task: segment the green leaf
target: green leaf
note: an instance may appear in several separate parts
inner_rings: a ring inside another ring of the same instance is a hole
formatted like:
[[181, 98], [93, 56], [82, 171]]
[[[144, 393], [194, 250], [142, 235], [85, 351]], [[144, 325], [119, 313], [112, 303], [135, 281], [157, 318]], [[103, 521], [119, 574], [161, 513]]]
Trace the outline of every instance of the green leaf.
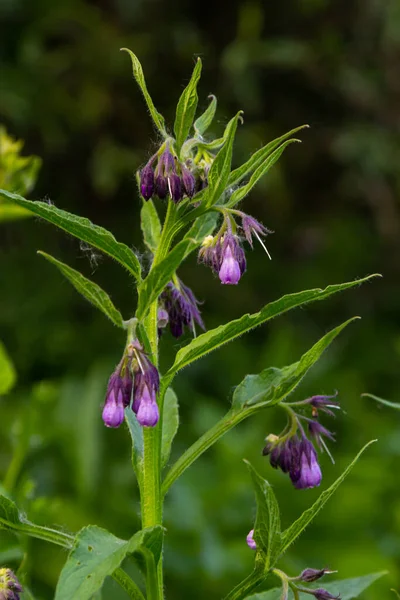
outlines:
[[400, 403], [397, 403], [386, 400], [376, 396], [368, 393], [366, 393], [362, 394], [363, 397], [367, 397], [372, 399], [379, 403], [384, 405], [390, 408], [393, 408], [397, 410], [400, 410]]
[[157, 211], [152, 200], [143, 201], [141, 212], [141, 227], [145, 244], [154, 255], [159, 243], [161, 235], [161, 225]]
[[276, 148], [283, 142], [296, 133], [301, 130], [310, 127], [307, 125], [302, 125], [292, 130], [270, 142], [251, 156], [249, 160], [238, 168], [232, 171], [229, 177], [228, 184], [229, 187], [237, 185], [248, 175], [257, 169]]
[[176, 245], [163, 260], [150, 270], [149, 274], [143, 281], [138, 290], [139, 296], [137, 313], [137, 317], [141, 320], [145, 317], [152, 302], [156, 300], [167, 284], [172, 278], [178, 267], [191, 251], [196, 247], [197, 243], [190, 239], [184, 239]]
[[286, 531], [282, 533], [282, 540], [281, 553], [284, 554], [290, 546], [299, 536], [320, 511], [347, 476], [363, 453], [376, 440], [372, 440], [365, 445], [338, 479], [326, 490], [320, 495], [316, 502], [299, 517]]
[[16, 381], [16, 372], [12, 362], [8, 356], [5, 347], [0, 340], [0, 395], [4, 395], [10, 391], [14, 385]]
[[48, 541], [66, 548], [72, 547], [73, 537], [60, 531], [36, 525], [27, 520], [19, 511], [16, 505], [4, 495], [0, 495], [0, 528], [18, 533], [23, 533], [27, 535]]
[[141, 271], [140, 264], [136, 256], [130, 248], [124, 244], [117, 241], [113, 235], [105, 229], [95, 225], [89, 220], [72, 214], [40, 201], [33, 202], [25, 199], [19, 195], [8, 192], [4, 190], [0, 190], [0, 195], [16, 205], [20, 206], [41, 217], [81, 240], [97, 248], [112, 257], [124, 267], [139, 281], [141, 280]]
[[[356, 598], [376, 581], [387, 573], [385, 572], [380, 572], [372, 574], [359, 577], [351, 578], [325, 583], [325, 582], [318, 585], [311, 586], [311, 590], [321, 586], [331, 594], [336, 595], [340, 594], [341, 600], [352, 600]], [[247, 597], [246, 600], [280, 600], [282, 591], [282, 588], [276, 588], [265, 592], [252, 595]], [[299, 598], [302, 600], [310, 600], [310, 595], [308, 594], [300, 593]], [[289, 599], [293, 598], [292, 592], [290, 592]]]
[[214, 211], [212, 212], [208, 212], [201, 216], [196, 219], [192, 226], [185, 235], [185, 239], [189, 239], [196, 244], [201, 244], [205, 237], [212, 234], [217, 224], [220, 215]]
[[177, 396], [176, 395], [172, 388], [168, 388], [165, 394], [163, 412], [162, 432], [161, 453], [161, 464], [162, 468], [166, 466], [170, 456], [172, 443], [179, 427], [179, 413]]
[[202, 64], [200, 58], [197, 58], [197, 61], [193, 71], [192, 76], [187, 86], [184, 90], [178, 102], [174, 126], [174, 130], [176, 138], [176, 144], [178, 155], [182, 146], [188, 135], [193, 122], [197, 107], [198, 102], [197, 85], [201, 75]]
[[129, 407], [125, 409], [125, 419], [131, 436], [132, 444], [132, 463], [139, 485], [141, 489], [143, 472], [144, 449], [143, 432], [143, 428], [140, 426], [132, 409]]
[[146, 102], [149, 111], [154, 123], [160, 132], [164, 137], [167, 137], [167, 133], [165, 129], [165, 122], [164, 118], [156, 109], [147, 88], [141, 64], [135, 54], [130, 50], [126, 48], [121, 48], [121, 50], [127, 52], [130, 56], [132, 63], [133, 75], [142, 92]]
[[123, 319], [121, 314], [115, 307], [107, 293], [99, 286], [85, 277], [79, 272], [44, 252], [38, 251], [39, 254], [56, 266], [75, 288], [82, 295], [97, 308], [101, 311], [117, 326], [123, 328]]
[[228, 124], [225, 131], [224, 136], [226, 140], [223, 146], [216, 156], [209, 171], [206, 200], [207, 206], [211, 206], [215, 204], [223, 193], [227, 185], [229, 177], [231, 166], [233, 147], [234, 140], [238, 122], [242, 115], [242, 111], [239, 111], [231, 120]]
[[261, 403], [271, 405], [278, 403], [290, 393], [301, 381], [309, 370], [319, 359], [325, 350], [343, 329], [350, 323], [359, 318], [356, 317], [347, 321], [329, 332], [301, 357], [300, 361], [294, 363], [281, 369], [271, 367], [266, 369], [257, 375], [247, 375], [234, 391], [232, 403], [233, 409], [238, 410], [244, 407], [261, 404]]
[[208, 96], [211, 100], [209, 105], [202, 115], [195, 121], [194, 125], [194, 129], [197, 136], [202, 136], [207, 130], [211, 124], [214, 118], [216, 112], [217, 104], [217, 98], [213, 95]]
[[54, 600], [89, 600], [102, 586], [106, 576], [111, 575], [128, 555], [148, 549], [152, 552], [157, 563], [160, 556], [162, 545], [162, 528], [157, 526], [139, 531], [128, 541], [122, 540], [116, 537], [109, 532], [96, 526], [88, 526], [81, 530], [77, 535], [72, 549], [58, 581]]
[[251, 465], [248, 461], [245, 461], [250, 473], [256, 497], [257, 505], [257, 510], [256, 519], [254, 527], [254, 539], [257, 545], [256, 562], [256, 570], [257, 567], [266, 572], [273, 567], [280, 553], [281, 537], [280, 515], [279, 508], [275, 495], [269, 482], [262, 478]]
[[249, 182], [245, 185], [235, 190], [232, 194], [227, 205], [232, 207], [242, 200], [252, 189], [256, 184], [269, 170], [277, 161], [288, 145], [295, 142], [300, 142], [300, 140], [294, 139], [290, 139], [282, 144], [271, 154], [255, 169], [250, 178]]
[[202, 334], [178, 351], [173, 365], [165, 376], [167, 381], [177, 372], [201, 357], [267, 321], [294, 308], [298, 307], [313, 301], [322, 300], [338, 292], [352, 288], [378, 275], [372, 275], [365, 278], [342, 284], [331, 285], [324, 289], [314, 289], [287, 295], [267, 305], [259, 312], [251, 315], [247, 314], [236, 320], [206, 332]]

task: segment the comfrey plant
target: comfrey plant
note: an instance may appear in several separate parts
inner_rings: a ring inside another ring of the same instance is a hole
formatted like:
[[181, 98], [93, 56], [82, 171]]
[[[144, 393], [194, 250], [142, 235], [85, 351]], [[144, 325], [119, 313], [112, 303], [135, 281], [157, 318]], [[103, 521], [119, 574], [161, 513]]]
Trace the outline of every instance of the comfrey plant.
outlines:
[[[147, 89], [141, 65], [135, 55], [127, 49], [132, 61], [134, 76], [141, 90], [158, 133], [159, 148], [137, 172], [138, 188], [142, 198], [141, 219], [143, 240], [151, 257], [149, 269], [145, 273], [135, 252], [105, 229], [46, 203], [29, 201], [14, 193], [1, 191], [3, 200], [26, 209], [112, 257], [125, 268], [138, 287], [136, 312], [125, 321], [105, 291], [74, 269], [43, 252], [42, 256], [55, 265], [78, 291], [125, 333], [126, 341], [116, 368], [110, 376], [101, 417], [106, 427], [118, 428], [125, 422], [132, 438], [133, 465], [140, 492], [142, 528], [124, 541], [93, 524], [74, 535], [37, 526], [23, 518], [10, 498], [0, 497], [0, 525], [56, 543], [70, 550], [56, 589], [55, 600], [88, 600], [100, 589], [106, 576], [111, 576], [123, 587], [130, 598], [156, 600], [164, 599], [163, 565], [163, 505], [169, 489], [185, 470], [223, 435], [249, 416], [277, 407], [287, 415], [287, 425], [279, 435], [268, 434], [263, 452], [273, 466], [288, 474], [295, 488], [302, 490], [321, 485], [322, 475], [317, 453], [334, 440], [333, 434], [320, 422], [320, 417], [331, 417], [340, 406], [335, 396], [316, 395], [304, 400], [288, 402], [289, 396], [335, 338], [353, 319], [339, 325], [314, 344], [297, 362], [283, 368], [268, 367], [258, 374], [247, 375], [234, 391], [230, 409], [224, 417], [183, 453], [173, 465], [169, 465], [171, 446], [179, 425], [177, 398], [171, 386], [181, 369], [252, 329], [289, 310], [357, 286], [370, 278], [291, 294], [265, 305], [258, 313], [246, 315], [209, 331], [203, 322], [196, 294], [178, 276], [180, 264], [193, 252], [198, 252], [198, 260], [211, 268], [223, 285], [238, 285], [246, 270], [245, 246], [259, 241], [266, 251], [264, 239], [272, 232], [247, 212], [251, 208], [238, 207], [291, 143], [298, 141], [292, 136], [306, 126], [299, 127], [262, 147], [242, 165], [232, 171], [231, 164], [235, 132], [242, 119], [240, 111], [229, 121], [221, 138], [210, 140], [205, 134], [215, 115], [217, 102], [213, 95], [206, 111], [196, 119], [197, 87], [202, 65], [198, 58], [191, 78], [179, 100], [172, 134], [154, 105]], [[319, 600], [339, 598], [342, 589], [346, 598], [355, 597], [375, 579], [375, 575], [321, 586], [318, 581], [330, 572], [316, 564], [296, 576], [289, 576], [277, 567], [277, 563], [346, 477], [365, 447], [333, 485], [324, 491], [315, 503], [286, 530], [281, 530], [278, 503], [270, 484], [247, 462], [257, 504], [255, 523], [247, 537], [247, 544], [255, 553], [254, 571], [226, 595], [226, 600], [248, 598], [254, 589], [268, 586], [267, 577], [276, 577], [282, 589], [258, 594], [256, 598], [300, 598], [300, 594], [307, 594]], [[161, 374], [158, 367], [162, 339], [168, 328], [175, 339], [185, 336], [186, 342], [170, 360], [169, 370]], [[120, 566], [128, 555], [137, 562], [145, 581], [134, 582]], [[165, 214], [162, 224], [158, 214]]]

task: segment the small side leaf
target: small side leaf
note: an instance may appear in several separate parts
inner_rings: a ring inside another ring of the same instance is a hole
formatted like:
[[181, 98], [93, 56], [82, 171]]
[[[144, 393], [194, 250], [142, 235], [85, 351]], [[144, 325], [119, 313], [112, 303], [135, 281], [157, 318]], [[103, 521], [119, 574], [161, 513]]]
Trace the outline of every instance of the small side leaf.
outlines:
[[269, 483], [259, 475], [249, 462], [245, 461], [250, 473], [256, 497], [257, 505], [257, 512], [254, 530], [254, 539], [257, 545], [256, 566], [265, 572], [273, 567], [280, 553], [281, 539], [281, 531], [279, 507], [274, 493]]
[[365, 393], [361, 396], [370, 398], [381, 404], [393, 409], [400, 410], [400, 403], [397, 403], [389, 401], [368, 393]]
[[292, 130], [270, 142], [253, 154], [247, 162], [231, 172], [228, 182], [228, 186], [234, 186], [238, 184], [246, 177], [260, 166], [272, 152], [286, 140], [301, 130], [310, 127], [307, 125], [302, 125]]
[[211, 206], [215, 204], [223, 193], [227, 185], [229, 177], [231, 166], [234, 139], [236, 133], [238, 122], [242, 115], [242, 111], [239, 111], [231, 120], [228, 124], [225, 131], [224, 136], [226, 140], [223, 146], [216, 156], [210, 169], [208, 177], [208, 183], [206, 199], [207, 206]]
[[371, 279], [378, 275], [372, 275], [365, 278], [346, 283], [335, 285], [331, 285], [324, 289], [314, 289], [284, 296], [278, 300], [268, 304], [258, 313], [244, 315], [240, 318], [229, 323], [206, 332], [200, 335], [178, 351], [173, 365], [166, 375], [167, 378], [174, 375], [178, 371], [198, 359], [202, 356], [212, 351], [267, 321], [296, 307], [301, 306], [313, 301], [322, 300], [338, 292], [349, 289]]
[[156, 109], [147, 88], [142, 67], [140, 62], [134, 53], [130, 50], [126, 48], [121, 48], [121, 50], [127, 52], [130, 56], [132, 63], [133, 75], [142, 92], [146, 102], [149, 111], [154, 123], [160, 132], [164, 137], [168, 137], [165, 129], [165, 122], [164, 118]]
[[161, 448], [161, 464], [162, 468], [165, 467], [169, 459], [173, 440], [179, 428], [179, 412], [177, 396], [176, 395], [172, 388], [168, 388], [164, 398], [163, 419], [163, 424]]
[[139, 485], [140, 489], [142, 484], [143, 464], [144, 450], [143, 433], [143, 429], [137, 421], [136, 416], [130, 407], [125, 408], [125, 419], [131, 436], [132, 444], [132, 463]]
[[350, 323], [359, 318], [356, 317], [347, 321], [329, 332], [305, 353], [298, 362], [280, 369], [272, 367], [266, 369], [257, 375], [247, 375], [235, 390], [233, 395], [232, 406], [234, 410], [239, 410], [247, 406], [251, 406], [263, 404], [273, 405], [279, 402], [295, 389], [304, 377], [308, 371], [319, 359], [323, 353], [344, 328]]
[[152, 200], [143, 201], [141, 212], [141, 227], [143, 234], [144, 241], [149, 250], [154, 254], [159, 244], [161, 233], [161, 223], [155, 206]]
[[8, 356], [5, 347], [0, 340], [0, 395], [4, 395], [10, 391], [14, 385], [16, 381], [16, 372], [12, 362]]
[[109, 532], [97, 526], [88, 526], [81, 530], [75, 538], [74, 546], [61, 573], [56, 589], [55, 600], [89, 600], [102, 586], [106, 576], [111, 575], [119, 566], [126, 556], [136, 552], [140, 553], [144, 550], [151, 549], [157, 563], [161, 552], [162, 544], [162, 528], [158, 526], [141, 530], [128, 541], [122, 540], [116, 537]]
[[[376, 581], [386, 574], [386, 572], [379, 572], [363, 576], [334, 581], [312, 586], [311, 589], [318, 587], [322, 587], [335, 597], [340, 594], [341, 600], [352, 600], [358, 598], [360, 594], [372, 585]], [[282, 592], [282, 588], [275, 588], [270, 590], [256, 594], [247, 597], [246, 600], [280, 600]], [[299, 600], [310, 600], [310, 595], [301, 593], [299, 595]]]
[[299, 517], [282, 535], [282, 540], [281, 553], [284, 554], [290, 546], [299, 536], [320, 511], [347, 476], [355, 465], [358, 460], [364, 452], [372, 443], [376, 442], [376, 440], [372, 440], [365, 445], [338, 479], [326, 490], [320, 495], [316, 502]]
[[97, 308], [101, 311], [117, 326], [123, 328], [123, 319], [121, 314], [115, 307], [107, 293], [99, 286], [85, 277], [79, 272], [44, 252], [38, 250], [38, 253], [56, 266], [75, 288], [82, 295]]
[[202, 115], [195, 121], [194, 125], [194, 129], [197, 136], [202, 136], [207, 130], [211, 124], [214, 118], [216, 112], [217, 104], [217, 98], [213, 95], [208, 96], [211, 100], [209, 105]]
[[0, 190], [0, 196], [13, 203], [26, 209], [60, 228], [61, 229], [107, 254], [116, 260], [134, 276], [136, 280], [141, 281], [141, 269], [140, 264], [136, 256], [130, 248], [124, 244], [117, 241], [113, 235], [107, 230], [92, 223], [86, 218], [80, 217], [57, 208], [44, 202], [27, 200], [20, 196], [4, 190]]
[[182, 146], [188, 135], [193, 122], [197, 107], [198, 102], [197, 85], [201, 75], [202, 64], [200, 58], [198, 58], [192, 74], [192, 76], [187, 86], [184, 90], [178, 102], [174, 127], [176, 139], [177, 152], [179, 153]]
[[290, 139], [282, 144], [271, 154], [255, 169], [250, 178], [249, 182], [245, 185], [235, 190], [231, 196], [227, 205], [232, 207], [242, 200], [245, 196], [249, 194], [252, 189], [256, 184], [269, 170], [277, 161], [288, 145], [295, 142], [300, 142], [300, 140], [294, 139]]

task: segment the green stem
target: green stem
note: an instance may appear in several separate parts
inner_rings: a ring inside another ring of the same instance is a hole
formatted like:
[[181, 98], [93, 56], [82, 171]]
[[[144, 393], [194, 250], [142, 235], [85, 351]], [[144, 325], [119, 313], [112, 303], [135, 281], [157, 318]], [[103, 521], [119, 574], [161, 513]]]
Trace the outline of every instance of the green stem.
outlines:
[[213, 427], [205, 433], [191, 446], [184, 452], [171, 468], [168, 472], [163, 482], [161, 493], [163, 497], [170, 487], [180, 476], [194, 461], [217, 441], [221, 437], [231, 429], [246, 418], [258, 410], [258, 407], [249, 407], [240, 411], [230, 411]]
[[22, 441], [16, 449], [14, 453], [4, 478], [3, 486], [7, 492], [11, 493], [15, 486], [20, 473], [27, 453], [28, 447], [26, 443]]
[[253, 573], [251, 574], [240, 583], [226, 596], [224, 600], [241, 600], [247, 596], [266, 578], [263, 572], [257, 571], [253, 571]]
[[139, 588], [136, 584], [121, 568], [117, 568], [112, 574], [113, 579], [125, 590], [131, 599], [136, 600], [145, 600], [143, 595]]

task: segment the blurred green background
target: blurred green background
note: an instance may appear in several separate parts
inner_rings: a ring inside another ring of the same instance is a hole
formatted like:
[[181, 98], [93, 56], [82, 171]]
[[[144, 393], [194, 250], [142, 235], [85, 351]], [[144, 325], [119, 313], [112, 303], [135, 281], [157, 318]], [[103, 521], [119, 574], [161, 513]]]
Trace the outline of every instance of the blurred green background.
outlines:
[[[198, 54], [204, 61], [199, 108], [207, 107], [207, 95], [214, 92], [220, 101], [213, 133], [220, 135], [227, 120], [241, 108], [246, 120], [238, 132], [234, 162], [238, 164], [267, 141], [302, 123], [310, 123], [301, 145], [293, 145], [244, 204], [246, 210], [276, 232], [268, 240], [272, 263], [259, 246], [248, 252], [248, 271], [237, 287], [224, 286], [191, 256], [179, 274], [200, 299], [208, 329], [288, 293], [380, 272], [384, 277], [334, 298], [285, 315], [196, 363], [177, 378], [174, 386], [179, 397], [182, 423], [172, 453], [176, 457], [227, 410], [232, 390], [246, 374], [293, 362], [328, 330], [354, 315], [363, 317], [343, 333], [294, 394], [293, 400], [337, 389], [345, 412], [333, 422], [323, 421], [337, 433], [334, 466], [323, 456], [324, 488], [336, 478], [366, 440], [379, 438], [329, 504], [281, 563], [294, 575], [306, 566], [336, 568], [341, 578], [386, 569], [391, 573], [362, 596], [366, 600], [394, 598], [390, 588], [400, 588], [400, 414], [359, 396], [366, 391], [398, 401], [400, 345], [399, 313], [400, 187], [400, 5], [398, 0], [305, 0], [193, 3], [146, 0], [0, 0], [1, 52], [0, 119], [11, 134], [26, 141], [24, 153], [41, 156], [43, 164], [32, 199], [47, 199], [112, 230], [118, 239], [134, 246], [147, 260], [139, 235], [139, 201], [134, 174], [159, 142], [132, 77], [129, 58], [118, 49], [129, 46], [140, 58], [155, 104], [172, 124], [176, 103]], [[119, 332], [76, 293], [59, 273], [34, 253], [39, 248], [63, 260], [104, 286], [127, 318], [135, 305], [134, 285], [119, 266], [34, 217], [0, 224], [0, 337], [17, 369], [18, 381], [13, 391], [0, 399], [0, 474], [5, 485], [33, 521], [73, 531], [94, 522], [125, 538], [140, 526], [138, 493], [130, 463], [130, 446], [128, 430], [106, 430], [100, 416], [107, 378], [120, 357], [124, 341]], [[172, 488], [166, 503], [166, 589], [168, 598], [218, 599], [251, 570], [254, 556], [244, 542], [255, 515], [254, 497], [242, 459], [246, 457], [274, 484], [286, 526], [317, 498], [319, 490], [295, 491], [286, 477], [272, 470], [261, 454], [265, 435], [282, 429], [282, 416], [277, 409], [242, 424], [203, 456]], [[0, 531], [0, 563], [17, 568], [27, 550], [22, 569], [37, 599], [50, 599], [66, 553], [36, 540], [22, 540]], [[170, 364], [177, 349], [188, 340], [173, 341], [168, 334], [162, 340], [163, 366]], [[125, 595], [109, 581], [102, 598], [124, 599]]]

